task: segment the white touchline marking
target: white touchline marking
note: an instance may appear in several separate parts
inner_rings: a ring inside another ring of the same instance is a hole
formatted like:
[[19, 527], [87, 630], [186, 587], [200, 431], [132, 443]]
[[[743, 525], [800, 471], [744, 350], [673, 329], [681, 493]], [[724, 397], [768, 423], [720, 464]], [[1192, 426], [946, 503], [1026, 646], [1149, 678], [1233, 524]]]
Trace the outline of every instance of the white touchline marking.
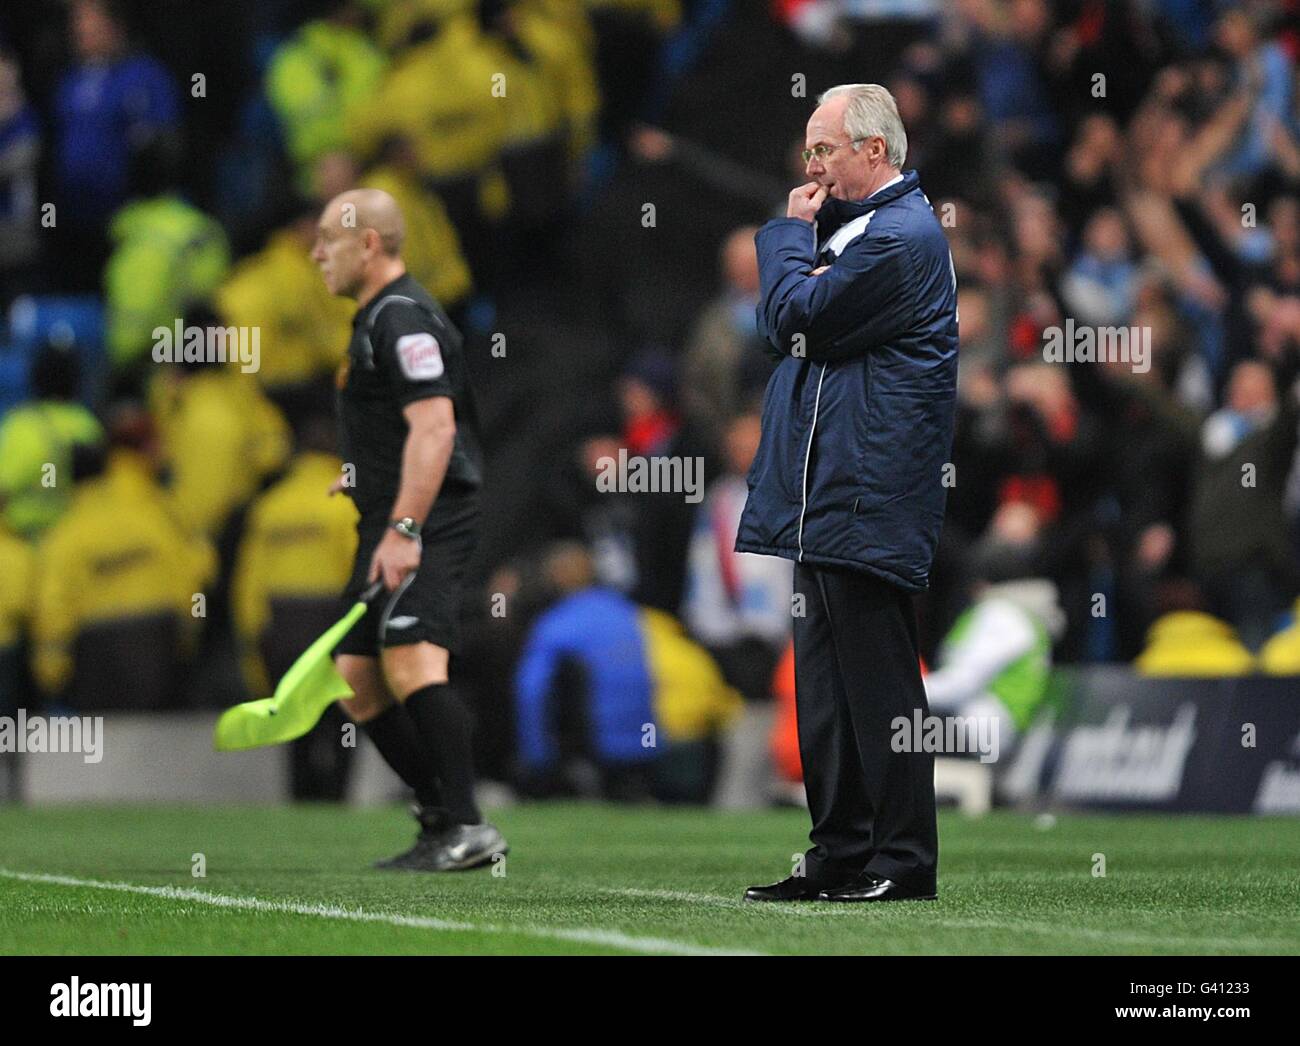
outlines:
[[656, 888], [614, 887], [592, 886], [598, 892], [607, 894], [641, 898], [669, 900], [690, 903], [701, 903], [716, 904], [728, 907], [740, 907], [744, 902], [726, 896]]
[[432, 917], [399, 915], [319, 904], [303, 904], [211, 893], [194, 889], [86, 879], [54, 874], [21, 872], [0, 868], [0, 877], [15, 880], [146, 895], [176, 901], [189, 901], [216, 907], [261, 912], [275, 912], [357, 922], [367, 922], [448, 932], [478, 932], [496, 934], [511, 934], [607, 946], [641, 953], [691, 956], [722, 955], [757, 955], [763, 953], [746, 950], [698, 945], [659, 938], [634, 936], [613, 930], [533, 926], [502, 926], [441, 919]]
[[731, 909], [746, 912], [769, 912], [786, 916], [834, 918], [842, 914], [842, 908], [838, 910], [822, 905], [754, 903], [728, 896], [662, 889], [642, 888], [624, 888], [592, 886], [593, 891], [609, 895], [671, 901]]
[[[1084, 927], [1075, 927], [1031, 921], [1002, 921], [970, 918], [930, 917], [928, 908], [925, 913], [925, 926], [956, 929], [998, 929], [1053, 936], [1070, 935], [1116, 944], [1190, 946], [1236, 950], [1265, 947], [1284, 942], [1285, 938], [1223, 938], [1182, 935], [1173, 936], [1114, 931]], [[855, 905], [801, 904], [796, 905], [752, 903], [720, 895], [651, 888], [622, 888], [591, 886], [595, 892], [622, 896], [664, 900], [757, 912], [769, 911], [783, 915], [812, 916], [842, 918], [852, 909], [864, 907]], [[913, 915], [917, 906], [908, 906], [901, 912], [895, 907], [888, 908], [891, 915]], [[871, 906], [880, 915], [886, 914], [876, 906]]]
[[[277, 912], [361, 922], [371, 922], [448, 932], [509, 933], [615, 947], [637, 952], [682, 955], [763, 955], [757, 951], [704, 946], [656, 938], [630, 936], [619, 931], [525, 926], [516, 927], [469, 923], [428, 917], [395, 915], [327, 905], [311, 905], [215, 894], [193, 889], [93, 880], [43, 873], [26, 873], [0, 868], [0, 878], [139, 894], [179, 901], [192, 901], [218, 907], [264, 912]], [[1277, 938], [1222, 939], [1210, 937], [1149, 935], [1024, 921], [1010, 922], [969, 918], [926, 918], [926, 925], [956, 929], [1008, 930], [1047, 935], [1072, 935], [1117, 944], [1216, 947], [1232, 951], [1277, 943]], [[590, 887], [594, 892], [716, 906], [756, 912], [771, 909], [785, 915], [841, 917], [846, 913], [839, 909], [753, 904], [721, 896], [663, 889]]]
[[1072, 935], [1114, 944], [1185, 946], [1209, 947], [1239, 950], [1245, 948], [1255, 949], [1282, 939], [1253, 937], [1233, 938], [1200, 937], [1192, 935], [1168, 935], [1121, 932], [1085, 927], [1075, 927], [1045, 923], [972, 919], [944, 919], [942, 924], [956, 928], [985, 929], [1001, 929], [1048, 935]]

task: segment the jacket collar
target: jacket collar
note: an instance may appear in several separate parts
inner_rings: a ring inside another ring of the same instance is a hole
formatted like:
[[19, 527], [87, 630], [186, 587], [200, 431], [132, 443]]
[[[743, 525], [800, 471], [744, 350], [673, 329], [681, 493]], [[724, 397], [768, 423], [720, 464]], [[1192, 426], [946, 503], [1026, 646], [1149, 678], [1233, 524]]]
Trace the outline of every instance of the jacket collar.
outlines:
[[832, 197], [823, 202], [817, 213], [817, 226], [819, 238], [824, 239], [846, 222], [862, 216], [919, 188], [919, 175], [914, 169], [903, 173], [902, 180], [894, 183], [876, 194], [860, 201], [843, 201]]

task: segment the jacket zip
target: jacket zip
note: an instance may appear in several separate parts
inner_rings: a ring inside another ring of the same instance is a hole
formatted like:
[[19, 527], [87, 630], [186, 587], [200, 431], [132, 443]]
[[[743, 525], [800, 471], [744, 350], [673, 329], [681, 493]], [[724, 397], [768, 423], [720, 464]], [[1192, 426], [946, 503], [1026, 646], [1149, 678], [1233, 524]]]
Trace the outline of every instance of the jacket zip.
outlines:
[[822, 363], [814, 405], [814, 411], [804, 463], [802, 490], [802, 504], [799, 522], [798, 535], [799, 552], [798, 561], [802, 562], [804, 553], [802, 540], [804, 517], [806, 513], [807, 503], [808, 468], [818, 415], [821, 390], [826, 364]]

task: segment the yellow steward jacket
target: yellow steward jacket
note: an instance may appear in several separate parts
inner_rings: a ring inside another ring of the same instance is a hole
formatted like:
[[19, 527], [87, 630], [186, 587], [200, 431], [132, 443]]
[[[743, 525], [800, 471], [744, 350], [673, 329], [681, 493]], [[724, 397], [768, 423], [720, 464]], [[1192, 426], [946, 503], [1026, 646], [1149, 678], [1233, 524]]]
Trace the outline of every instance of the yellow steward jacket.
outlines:
[[1294, 611], [1295, 620], [1291, 625], [1272, 636], [1261, 649], [1259, 656], [1260, 669], [1267, 673], [1277, 675], [1300, 675], [1300, 600], [1297, 600]]
[[341, 474], [342, 461], [332, 455], [305, 451], [294, 458], [287, 474], [258, 497], [249, 510], [232, 580], [232, 609], [235, 627], [243, 649], [243, 664], [249, 685], [256, 694], [270, 693], [268, 675], [257, 653], [259, 640], [270, 619], [271, 600], [282, 597], [336, 597], [341, 593], [350, 575], [357, 544], [357, 513], [350, 499], [343, 495], [328, 496], [329, 487]]
[[159, 424], [171, 477], [172, 493], [186, 525], [215, 539], [233, 511], [247, 502], [267, 478], [282, 468], [290, 450], [290, 433], [280, 411], [268, 400], [253, 377], [225, 364], [177, 380], [175, 375], [162, 375], [151, 387], [151, 405]]
[[103, 439], [103, 429], [92, 413], [79, 403], [48, 400], [20, 405], [9, 411], [0, 424], [0, 500], [3, 504], [4, 524], [18, 535], [32, 539], [52, 523], [66, 507], [71, 487], [71, 456], [74, 445], [94, 444]]
[[743, 701], [739, 693], [727, 684], [710, 654], [687, 635], [676, 618], [662, 611], [641, 607], [639, 613], [649, 671], [654, 685], [654, 711], [657, 723], [671, 741], [694, 741], [710, 736], [733, 721], [742, 711]]
[[35, 570], [35, 556], [31, 545], [6, 530], [0, 529], [0, 651], [14, 646], [25, 633], [33, 599]]
[[[406, 233], [401, 253], [409, 273], [445, 308], [452, 307], [464, 300], [472, 288], [471, 273], [462, 252], [459, 237], [439, 196], [424, 189], [409, 177], [390, 167], [379, 167], [370, 171], [360, 182], [363, 187], [379, 189], [389, 193], [396, 201], [403, 215]], [[345, 331], [341, 345], [346, 346], [348, 336]]]
[[280, 120], [289, 154], [306, 179], [312, 162], [325, 153], [345, 147], [343, 128], [348, 111], [374, 93], [384, 75], [385, 58], [362, 33], [324, 20], [306, 23], [274, 52], [268, 67], [265, 82], [266, 97]]
[[[374, 156], [385, 138], [396, 133], [411, 138], [419, 157], [423, 174], [437, 178], [451, 178], [479, 173], [495, 159], [506, 138], [510, 119], [502, 98], [492, 96], [493, 75], [503, 71], [493, 60], [494, 50], [484, 40], [472, 18], [458, 16], [447, 21], [438, 36], [403, 52], [389, 69], [380, 87], [370, 99], [357, 105], [348, 118], [348, 134], [354, 150], [362, 156]], [[506, 80], [506, 99], [510, 98], [510, 82]]]
[[1148, 632], [1147, 645], [1133, 663], [1140, 674], [1150, 676], [1186, 676], [1199, 677], [1243, 675], [1253, 672], [1256, 666], [1254, 657], [1240, 641], [1231, 625], [1208, 614], [1190, 611], [1179, 611], [1163, 615], [1152, 624]]
[[127, 204], [114, 215], [109, 229], [114, 248], [104, 271], [104, 290], [107, 309], [107, 342], [111, 361], [116, 367], [132, 364], [149, 355], [156, 341], [153, 332], [160, 327], [170, 330], [189, 304], [210, 297], [225, 278], [230, 262], [228, 243], [222, 225], [178, 196], [166, 195]]
[[[323, 375], [332, 375], [343, 356], [350, 336], [350, 324], [356, 305], [330, 294], [308, 252], [291, 230], [275, 232], [263, 249], [240, 262], [217, 293], [216, 303], [227, 325], [260, 328], [260, 367], [256, 374], [264, 387], [272, 389], [306, 382]], [[411, 217], [405, 212], [409, 230]]]
[[519, 38], [537, 62], [539, 70], [557, 99], [566, 127], [570, 159], [575, 165], [595, 144], [596, 126], [600, 105], [600, 94], [594, 63], [594, 35], [584, 10], [571, 0], [523, 0], [514, 8]]
[[193, 615], [194, 596], [202, 592], [215, 558], [209, 546], [183, 529], [168, 510], [161, 490], [142, 497], [141, 476], [121, 464], [100, 476], [82, 482], [75, 489], [69, 509], [46, 534], [39, 547], [35, 599], [31, 628], [34, 676], [43, 689], [54, 694], [63, 688], [72, 671], [72, 646], [78, 634], [87, 627], [160, 612], [177, 614], [185, 631], [192, 634], [199, 620]]

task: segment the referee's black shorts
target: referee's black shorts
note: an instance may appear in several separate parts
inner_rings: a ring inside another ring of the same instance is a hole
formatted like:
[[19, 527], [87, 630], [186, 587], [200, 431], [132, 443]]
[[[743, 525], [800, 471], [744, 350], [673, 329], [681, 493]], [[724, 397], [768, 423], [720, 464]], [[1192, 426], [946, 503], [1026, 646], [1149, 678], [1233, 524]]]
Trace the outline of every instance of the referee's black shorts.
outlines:
[[[460, 609], [464, 575], [477, 540], [478, 498], [470, 496], [438, 500], [422, 530], [421, 566], [396, 589], [375, 599], [366, 613], [335, 647], [335, 653], [377, 658], [382, 648], [428, 641], [455, 653], [460, 641]], [[344, 607], [351, 607], [368, 586], [367, 576], [373, 554], [389, 525], [387, 514], [379, 517], [363, 517], [358, 525], [359, 541], [353, 571], [343, 595]]]

